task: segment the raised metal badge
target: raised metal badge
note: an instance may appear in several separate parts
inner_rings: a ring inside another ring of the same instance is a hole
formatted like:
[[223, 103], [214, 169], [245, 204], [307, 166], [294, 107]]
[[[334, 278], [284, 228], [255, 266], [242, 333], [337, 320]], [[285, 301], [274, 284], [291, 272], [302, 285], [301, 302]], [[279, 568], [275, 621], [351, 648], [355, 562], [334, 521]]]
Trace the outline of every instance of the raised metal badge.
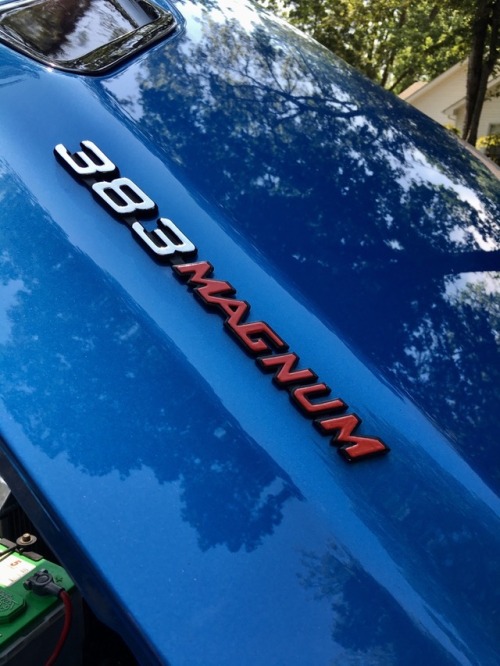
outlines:
[[361, 421], [359, 415], [346, 413], [348, 406], [341, 398], [330, 398], [331, 390], [311, 368], [298, 368], [300, 359], [278, 333], [265, 321], [249, 321], [250, 304], [236, 297], [236, 290], [229, 282], [213, 278], [214, 267], [207, 261], [191, 261], [198, 249], [170, 219], [157, 218], [157, 228], [148, 232], [139, 220], [144, 217], [157, 212], [156, 204], [142, 189], [129, 179], [120, 175], [114, 163], [91, 141], [81, 141], [81, 151], [71, 153], [60, 143], [54, 149], [57, 159], [76, 179], [89, 187], [102, 205], [111, 213], [129, 227], [134, 237], [155, 260], [169, 263], [177, 277], [188, 285], [201, 303], [222, 315], [225, 328], [263, 372], [272, 373], [275, 386], [288, 392], [293, 406], [305, 417], [313, 420], [313, 424], [321, 434], [330, 437], [330, 443], [346, 461], [353, 462], [384, 454], [391, 449], [379, 438], [362, 436], [356, 433]]

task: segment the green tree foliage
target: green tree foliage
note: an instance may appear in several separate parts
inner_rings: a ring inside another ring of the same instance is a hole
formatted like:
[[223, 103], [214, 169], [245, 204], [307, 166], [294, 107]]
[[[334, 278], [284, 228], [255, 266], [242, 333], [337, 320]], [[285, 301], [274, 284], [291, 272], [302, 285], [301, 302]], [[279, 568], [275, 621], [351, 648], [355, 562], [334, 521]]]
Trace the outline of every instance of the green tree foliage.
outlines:
[[469, 3], [462, 0], [423, 0], [416, 2], [409, 0], [285, 0], [278, 2], [271, 0], [264, 4], [282, 13], [293, 23], [376, 82], [395, 92], [399, 92], [415, 81], [424, 77], [431, 79], [465, 57], [468, 53], [473, 10]]

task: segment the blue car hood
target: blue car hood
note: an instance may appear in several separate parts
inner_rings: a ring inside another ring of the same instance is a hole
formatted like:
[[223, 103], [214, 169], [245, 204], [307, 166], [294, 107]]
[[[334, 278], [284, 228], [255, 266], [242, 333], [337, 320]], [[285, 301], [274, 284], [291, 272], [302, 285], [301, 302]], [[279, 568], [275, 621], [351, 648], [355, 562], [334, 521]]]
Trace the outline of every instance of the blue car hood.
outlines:
[[[53, 70], [0, 46], [1, 391], [0, 418], [4, 473], [97, 613], [122, 633], [142, 663], [203, 664], [496, 664], [499, 652], [499, 432], [500, 183], [441, 128], [364, 79], [311, 40], [250, 5], [208, 1], [176, 3], [177, 32], [104, 77], [84, 77]], [[341, 399], [347, 414], [357, 414], [356, 436], [380, 441], [382, 455], [351, 464], [336, 453], [338, 443], [313, 427], [315, 395], [306, 418], [290, 401], [278, 378], [264, 372], [228, 332], [219, 313], [168, 265], [153, 261], [126, 227], [53, 157], [58, 143], [74, 154], [83, 140], [94, 143], [198, 249], [192, 262], [211, 262], [212, 278], [231, 284], [233, 298], [251, 305], [250, 321], [265, 322], [325, 387], [322, 400]]]

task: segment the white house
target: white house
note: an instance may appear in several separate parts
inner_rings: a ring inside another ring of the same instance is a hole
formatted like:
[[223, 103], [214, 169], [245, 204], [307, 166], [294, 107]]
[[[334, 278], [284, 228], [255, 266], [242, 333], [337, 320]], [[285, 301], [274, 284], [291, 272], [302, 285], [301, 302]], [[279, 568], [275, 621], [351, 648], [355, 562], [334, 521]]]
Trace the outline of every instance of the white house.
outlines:
[[[436, 78], [429, 82], [418, 82], [413, 84], [398, 96], [403, 99], [444, 126], [454, 126], [461, 132], [465, 118], [465, 101], [467, 66], [466, 61], [455, 65]], [[478, 131], [478, 137], [490, 134], [500, 134], [500, 97], [491, 96], [484, 104]], [[500, 77], [490, 80], [488, 87], [488, 94], [500, 93]]]

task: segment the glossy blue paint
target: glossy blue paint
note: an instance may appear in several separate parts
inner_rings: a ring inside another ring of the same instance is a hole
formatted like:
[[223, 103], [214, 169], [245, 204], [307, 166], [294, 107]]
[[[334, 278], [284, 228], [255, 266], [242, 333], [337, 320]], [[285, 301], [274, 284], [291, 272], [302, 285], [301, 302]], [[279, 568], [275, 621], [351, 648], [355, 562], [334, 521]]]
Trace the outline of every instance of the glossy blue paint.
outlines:
[[[48, 69], [0, 47], [0, 173], [2, 270], [0, 336], [2, 360], [0, 422], [5, 473], [97, 612], [123, 634], [142, 663], [237, 664], [400, 664], [497, 664], [499, 579], [498, 321], [498, 266], [500, 190], [498, 182], [437, 126], [368, 83], [315, 44], [247, 5], [178, 2], [183, 31], [104, 78], [81, 78]], [[76, 151], [82, 139], [92, 139], [196, 244], [200, 259], [212, 262], [217, 278], [229, 281], [252, 307], [252, 318], [266, 320], [363, 420], [361, 433], [381, 437], [393, 450], [386, 457], [349, 467], [224, 331], [219, 315], [204, 310], [167, 266], [156, 265], [119, 222], [113, 219], [56, 161], [51, 152], [58, 142]]]

